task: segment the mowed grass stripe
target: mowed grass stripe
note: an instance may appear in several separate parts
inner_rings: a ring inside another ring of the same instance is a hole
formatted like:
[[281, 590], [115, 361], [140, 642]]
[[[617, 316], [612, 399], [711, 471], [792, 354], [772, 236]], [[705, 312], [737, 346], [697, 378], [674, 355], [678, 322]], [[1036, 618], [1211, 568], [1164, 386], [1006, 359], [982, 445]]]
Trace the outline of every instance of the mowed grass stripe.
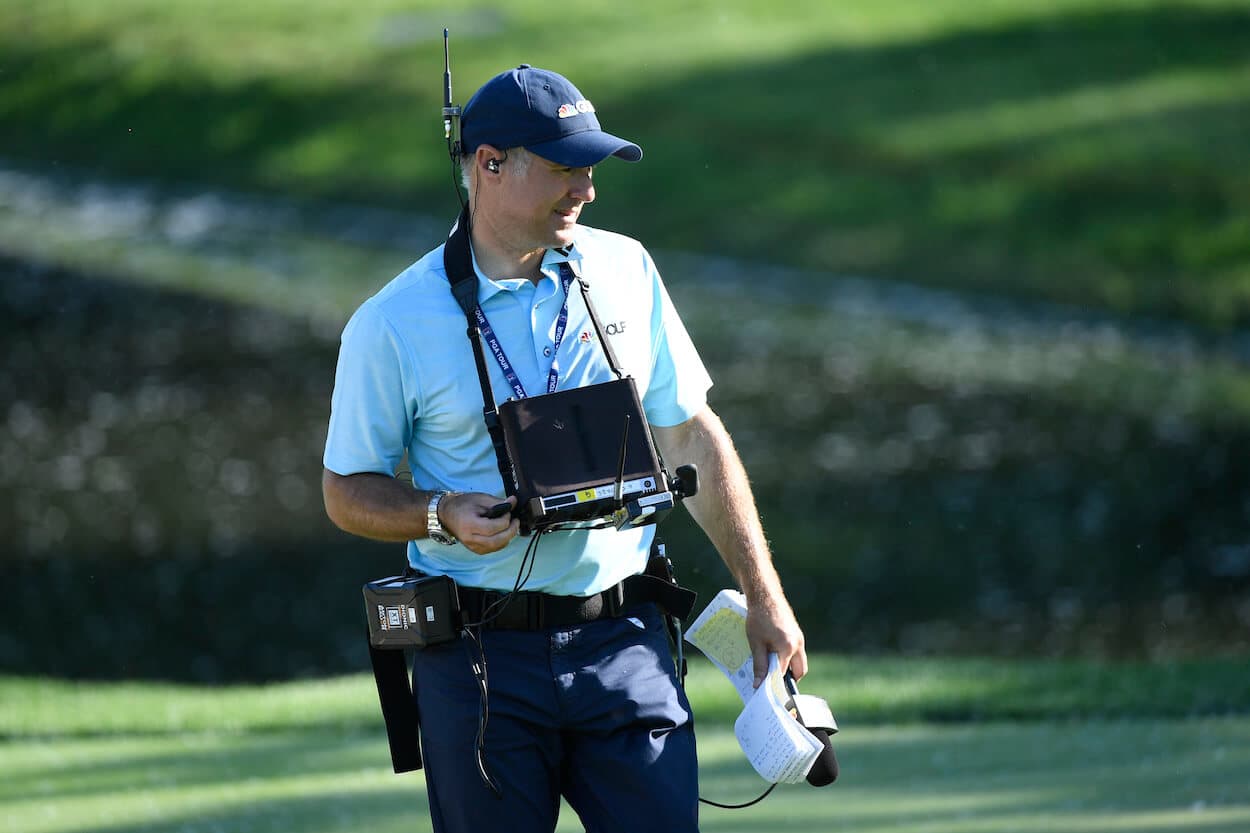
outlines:
[[[828, 698], [838, 718], [858, 724], [920, 720], [957, 722], [1010, 719], [1166, 716], [1176, 717], [1250, 713], [1250, 664], [1238, 658], [1149, 663], [1043, 660], [945, 659], [814, 655], [802, 690]], [[260, 685], [201, 686], [144, 682], [95, 682], [0, 676], [0, 738], [196, 732], [249, 732], [315, 728], [372, 731], [380, 722], [373, 679], [364, 673], [331, 678]], [[695, 653], [691, 658], [687, 688], [700, 720], [731, 721], [741, 708], [736, 693], [721, 674]]]
[[[843, 775], [834, 786], [818, 790], [802, 785], [785, 785], [760, 806], [742, 811], [702, 809], [703, 830], [878, 831], [1079, 831], [1083, 830], [1238, 831], [1250, 823], [1250, 717], [1179, 720], [1134, 720], [846, 727], [836, 740]], [[30, 833], [200, 833], [223, 830], [256, 832], [428, 831], [421, 774], [393, 776], [382, 734], [309, 729], [259, 734], [202, 732], [181, 735], [8, 742], [0, 746], [0, 830]], [[728, 725], [700, 724], [702, 793], [719, 801], [743, 801], [765, 787], [743, 759]], [[566, 807], [559, 830], [582, 829]]]

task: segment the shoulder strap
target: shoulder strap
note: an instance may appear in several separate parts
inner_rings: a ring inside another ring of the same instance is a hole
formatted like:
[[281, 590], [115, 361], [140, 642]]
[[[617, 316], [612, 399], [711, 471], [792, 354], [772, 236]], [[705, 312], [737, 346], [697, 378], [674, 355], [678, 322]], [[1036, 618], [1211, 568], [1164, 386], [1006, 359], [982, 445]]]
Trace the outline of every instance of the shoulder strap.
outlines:
[[[588, 313], [608, 362], [610, 368], [618, 378], [624, 378], [624, 374], [594, 308], [589, 291], [589, 281], [583, 277], [574, 275], [578, 284]], [[561, 271], [572, 271], [571, 266], [566, 261], [559, 264]]]
[[517, 492], [516, 480], [507, 454], [504, 434], [492, 390], [481, 340], [481, 333], [477, 317], [477, 277], [473, 267], [469, 233], [470, 221], [468, 205], [462, 211], [444, 247], [444, 263], [452, 293], [466, 317], [467, 335], [472, 347], [483, 399], [483, 415], [506, 493], [511, 496]]
[[[469, 206], [464, 207], [444, 247], [444, 264], [452, 293], [465, 315], [467, 327], [466, 331], [472, 347], [484, 404], [483, 413], [506, 490], [509, 495], [516, 494], [516, 481], [508, 455], [481, 342], [477, 293], [478, 280], [473, 266], [470, 242], [470, 221]], [[575, 275], [587, 310], [610, 368], [619, 379], [625, 376], [593, 306], [589, 291], [589, 282], [583, 277]], [[561, 273], [572, 272], [572, 268], [566, 260], [559, 264]]]
[[[473, 348], [485, 406], [488, 412], [497, 412], [487, 370], [477, 317], [477, 277], [473, 267], [470, 243], [470, 221], [469, 208], [467, 205], [462, 211], [444, 247], [444, 264], [453, 294], [465, 315], [468, 328], [467, 333]], [[611, 370], [621, 379], [625, 376], [593, 305], [589, 291], [590, 284], [586, 277], [572, 274], [578, 284], [588, 313]], [[572, 268], [566, 260], [558, 264], [562, 273], [571, 272]]]
[[469, 214], [467, 206], [461, 213], [450, 234], [444, 249], [444, 264], [451, 286], [452, 292], [463, 311], [470, 326], [476, 328], [475, 309], [477, 305], [477, 279], [473, 268], [471, 251], [469, 241]]

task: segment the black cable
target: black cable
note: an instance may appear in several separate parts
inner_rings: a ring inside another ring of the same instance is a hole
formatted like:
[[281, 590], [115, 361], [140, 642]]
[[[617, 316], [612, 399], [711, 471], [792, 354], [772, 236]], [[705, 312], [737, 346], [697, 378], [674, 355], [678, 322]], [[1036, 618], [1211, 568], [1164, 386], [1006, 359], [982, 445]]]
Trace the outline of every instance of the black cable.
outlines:
[[[477, 648], [477, 657], [470, 655], [471, 668], [479, 689], [479, 709], [477, 733], [475, 740], [475, 760], [481, 779], [497, 798], [502, 798], [502, 791], [486, 766], [485, 757], [485, 738], [489, 720], [489, 690], [488, 673], [484, 650], [478, 633], [466, 626], [463, 630], [466, 640]], [[471, 652], [471, 648], [466, 643], [466, 650]]]
[[[543, 535], [556, 530], [556, 526], [541, 530], [535, 531], [523, 555], [512, 590], [483, 610], [481, 621], [465, 624], [462, 629], [463, 636], [476, 648], [476, 656], [470, 656], [471, 667], [479, 689], [480, 703], [478, 725], [475, 741], [475, 758], [480, 777], [496, 797], [502, 797], [502, 791], [488, 769], [485, 759], [485, 740], [489, 719], [489, 680], [485, 652], [481, 640], [480, 629], [500, 616], [529, 580], [536, 564], [538, 545]], [[739, 804], [721, 803], [698, 796], [698, 802], [723, 809], [746, 809], [762, 801], [778, 786], [773, 782], [762, 794], [747, 802]], [[679, 684], [684, 685], [684, 677]], [[473, 650], [466, 645], [466, 650]]]
[[706, 799], [700, 796], [698, 799], [699, 802], [724, 809], [743, 809], [757, 804], [769, 795], [778, 784], [773, 782], [763, 793], [754, 799], [745, 803], [739, 804], [725, 804]]
[[534, 533], [524, 553], [513, 588], [501, 597], [493, 602], [482, 611], [482, 617], [480, 621], [466, 624], [465, 627], [478, 627], [488, 624], [498, 618], [502, 614], [528, 581], [536, 563], [536, 555], [540, 538], [547, 530], [542, 530]]
[[451, 175], [453, 183], [453, 187], [462, 211], [465, 209], [465, 201], [461, 191], [461, 184], [460, 177], [462, 177], [462, 168], [459, 161], [453, 154], [451, 164]]
[[519, 591], [530, 579], [536, 563], [536, 558], [538, 541], [545, 532], [539, 532], [534, 535], [534, 539], [529, 548], [527, 548], [532, 554], [530, 558], [529, 565], [523, 580], [514, 588], [514, 593]]
[[462, 634], [466, 641], [476, 648], [476, 657], [472, 652], [472, 648], [466, 643], [472, 671], [479, 690], [479, 705], [478, 726], [475, 741], [475, 758], [479, 776], [497, 798], [502, 798], [502, 791], [488, 769], [485, 759], [485, 739], [490, 716], [489, 707], [489, 683], [487, 662], [480, 631], [482, 626], [488, 624], [500, 616], [532, 576], [539, 542], [544, 532], [536, 532], [531, 539], [522, 558], [512, 590], [483, 610], [479, 622], [462, 624]]
[[[680, 687], [685, 690], [684, 656], [680, 646], [680, 640], [684, 638], [680, 621], [674, 618], [673, 641], [675, 669], [678, 675]], [[769, 796], [776, 786], [777, 782], [770, 784], [762, 794], [747, 802], [739, 804], [727, 804], [718, 802], [698, 796], [698, 802], [723, 809], [744, 809], [759, 803]]]

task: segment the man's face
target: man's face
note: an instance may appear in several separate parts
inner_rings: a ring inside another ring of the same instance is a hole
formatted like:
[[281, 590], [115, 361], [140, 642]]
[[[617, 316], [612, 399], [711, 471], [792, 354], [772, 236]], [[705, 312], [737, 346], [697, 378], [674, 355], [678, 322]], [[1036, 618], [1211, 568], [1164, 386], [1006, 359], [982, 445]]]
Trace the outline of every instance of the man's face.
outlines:
[[569, 168], [533, 154], [528, 168], [524, 173], [507, 177], [500, 207], [514, 244], [525, 250], [566, 247], [573, 242], [573, 231], [583, 206], [595, 199], [591, 167]]

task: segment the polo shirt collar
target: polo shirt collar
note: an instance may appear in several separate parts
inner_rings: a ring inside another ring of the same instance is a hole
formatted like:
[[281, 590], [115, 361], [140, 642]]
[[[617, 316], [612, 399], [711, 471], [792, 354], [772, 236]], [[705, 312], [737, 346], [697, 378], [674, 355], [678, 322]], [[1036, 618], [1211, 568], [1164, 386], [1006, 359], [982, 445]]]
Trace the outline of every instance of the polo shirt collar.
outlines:
[[[559, 283], [558, 263], [567, 262], [576, 277], [581, 278], [582, 256], [575, 242], [566, 247], [559, 249], [546, 249], [540, 267], [545, 280]], [[482, 303], [499, 292], [506, 291], [509, 287], [485, 276], [479, 267], [475, 253], [470, 246], [474, 270], [478, 281], [478, 302]]]

